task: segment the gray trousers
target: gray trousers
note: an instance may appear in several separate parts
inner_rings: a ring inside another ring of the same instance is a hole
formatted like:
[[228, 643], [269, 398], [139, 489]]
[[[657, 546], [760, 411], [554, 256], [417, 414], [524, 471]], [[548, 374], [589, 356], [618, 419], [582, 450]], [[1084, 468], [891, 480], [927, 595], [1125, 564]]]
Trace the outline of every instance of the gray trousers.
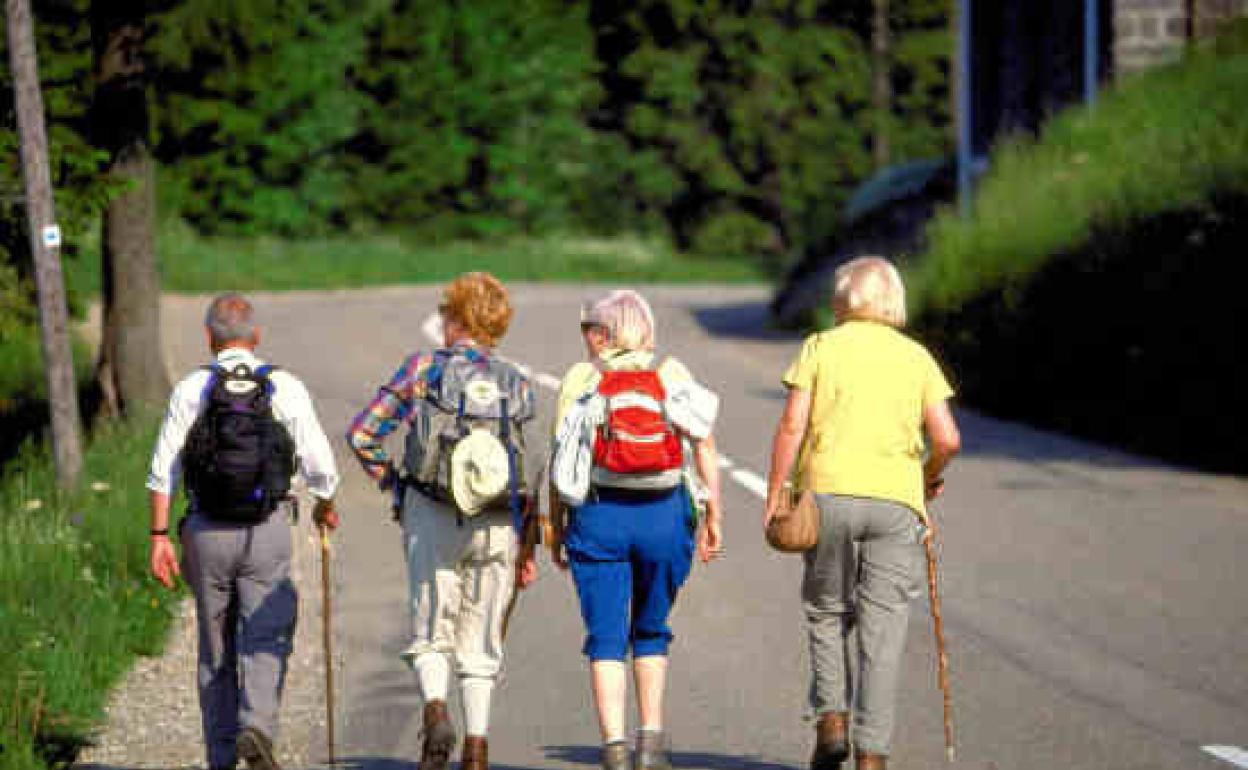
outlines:
[[[853, 711], [852, 740], [858, 750], [888, 755], [895, 718], [895, 700], [907, 630], [910, 601], [919, 594], [924, 557], [921, 542], [924, 527], [915, 512], [903, 505], [887, 501], [832, 495], [818, 495], [821, 524], [818, 546], [806, 554], [802, 594], [808, 633], [812, 671], [811, 704], [816, 714]], [[853, 682], [853, 650], [857, 641], [857, 683]]]
[[181, 532], [184, 577], [194, 594], [198, 629], [198, 687], [203, 729], [210, 768], [228, 768], [235, 763], [235, 740], [240, 727], [253, 727], [275, 740], [279, 704], [296, 621], [297, 593], [289, 575], [293, 540], [285, 503], [260, 524], [246, 526], [216, 521], [194, 513], [185, 520]]

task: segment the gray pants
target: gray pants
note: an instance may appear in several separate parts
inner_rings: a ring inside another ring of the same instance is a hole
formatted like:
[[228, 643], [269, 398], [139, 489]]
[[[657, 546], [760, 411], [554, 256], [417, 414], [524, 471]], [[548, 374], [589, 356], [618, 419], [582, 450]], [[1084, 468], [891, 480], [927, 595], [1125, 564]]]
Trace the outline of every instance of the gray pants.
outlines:
[[[818, 495], [821, 523], [818, 546], [807, 554], [802, 593], [808, 629], [812, 670], [811, 704], [817, 714], [853, 711], [852, 740], [858, 750], [888, 755], [895, 717], [895, 700], [907, 630], [910, 601], [919, 594], [923, 562], [921, 539], [924, 529], [917, 515], [906, 506], [886, 501], [833, 495]], [[852, 679], [851, 651], [855, 633], [857, 645], [857, 687]]]
[[183, 550], [183, 574], [194, 595], [198, 626], [198, 686], [203, 729], [210, 768], [227, 768], [235, 763], [235, 739], [240, 727], [254, 727], [275, 740], [278, 708], [296, 621], [297, 593], [289, 576], [292, 544], [286, 505], [281, 505], [265, 522], [250, 526], [219, 522], [195, 513], [185, 520], [181, 534]]

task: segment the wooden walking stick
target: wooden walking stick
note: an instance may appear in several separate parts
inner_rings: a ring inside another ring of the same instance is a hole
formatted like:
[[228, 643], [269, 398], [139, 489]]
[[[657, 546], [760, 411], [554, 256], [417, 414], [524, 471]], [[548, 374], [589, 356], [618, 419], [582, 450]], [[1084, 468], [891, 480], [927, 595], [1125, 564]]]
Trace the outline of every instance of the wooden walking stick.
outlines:
[[[526, 501], [524, 512], [521, 517], [520, 531], [518, 533], [519, 542], [517, 564], [531, 557], [542, 538], [539, 510], [540, 489], [545, 475], [545, 467], [539, 470], [531, 492]], [[505, 642], [510, 626], [510, 622], [515, 610], [520, 592], [520, 587], [515, 585], [503, 616], [501, 632], [502, 638]]]
[[326, 717], [328, 763], [332, 766], [336, 763], [335, 752], [334, 687], [333, 678], [332, 611], [330, 569], [330, 547], [327, 527], [322, 523], [319, 527], [320, 535], [322, 591], [323, 599], [323, 645], [325, 665]]
[[942, 617], [938, 589], [937, 557], [934, 540], [934, 528], [929, 528], [924, 540], [928, 571], [928, 582], [930, 605], [933, 620], [937, 654], [937, 682], [943, 694], [943, 714], [946, 760], [953, 763], [955, 756], [951, 711], [951, 692], [947, 657], [944, 638]]

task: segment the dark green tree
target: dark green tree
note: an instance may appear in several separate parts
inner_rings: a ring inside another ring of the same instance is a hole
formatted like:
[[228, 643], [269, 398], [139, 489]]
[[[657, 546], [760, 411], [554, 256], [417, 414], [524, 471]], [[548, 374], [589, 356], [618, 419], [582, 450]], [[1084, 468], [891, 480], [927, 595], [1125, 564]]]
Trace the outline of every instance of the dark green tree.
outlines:
[[612, 220], [600, 213], [601, 172], [595, 161], [624, 149], [586, 127], [585, 115], [596, 97], [592, 39], [583, 7], [561, 0], [481, 0], [469, 3], [437, 0], [397, 0], [368, 28], [368, 55], [353, 80], [367, 98], [362, 131], [351, 144], [354, 208], [364, 212], [371, 220], [409, 225], [431, 223], [451, 215], [465, 222], [462, 229], [486, 231], [516, 227], [534, 229], [593, 219]]
[[364, 51], [362, 31], [378, 3], [327, 0], [313, 4], [287, 0], [257, 3], [250, 0], [183, 0], [164, 13], [150, 17], [153, 27], [148, 46], [157, 69], [154, 91], [158, 157], [168, 168], [166, 197], [182, 215], [202, 229], [305, 235], [344, 222], [347, 181], [339, 162], [343, 147], [358, 131], [362, 100], [348, 82], [348, 72], [360, 64]]
[[591, 14], [607, 97], [600, 126], [626, 135], [649, 198], [643, 203], [662, 207], [680, 243], [708, 253], [766, 250], [779, 255], [826, 238], [833, 229], [840, 202], [871, 170], [872, 133], [887, 136], [891, 161], [943, 153], [947, 120], [948, 0], [893, 0], [888, 4], [891, 72], [884, 106], [872, 109], [871, 44], [873, 4], [867, 0], [819, 2], [669, 0], [638, 5], [620, 0], [595, 0]]
[[594, 19], [611, 117], [603, 127], [626, 135], [650, 183], [646, 188], [654, 197], [645, 203], [662, 206], [681, 244], [710, 253], [732, 250], [786, 252], [804, 240], [802, 220], [821, 199], [839, 196], [868, 171], [870, 71], [865, 35], [870, 6], [830, 12], [813, 3], [674, 0], [640, 7], [614, 0], [594, 2]]

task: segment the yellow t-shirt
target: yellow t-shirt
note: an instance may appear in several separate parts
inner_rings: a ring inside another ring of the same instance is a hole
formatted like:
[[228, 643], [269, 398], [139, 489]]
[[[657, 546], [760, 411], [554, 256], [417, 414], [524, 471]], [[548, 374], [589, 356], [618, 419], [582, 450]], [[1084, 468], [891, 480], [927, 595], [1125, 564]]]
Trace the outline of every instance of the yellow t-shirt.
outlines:
[[902, 502], [926, 519], [922, 473], [924, 449], [923, 414], [925, 407], [951, 397], [954, 393], [935, 361], [924, 347], [889, 326], [865, 321], [850, 321], [807, 338], [797, 358], [782, 378], [787, 386], [812, 392], [810, 416], [798, 462], [798, 486], [823, 494], [837, 494]]
[[[563, 377], [557, 399], [553, 430], [557, 431], [563, 416], [569, 406], [587, 391], [598, 377], [598, 366], [591, 362], [583, 361], [572, 365]], [[648, 351], [627, 351], [607, 349], [599, 357], [599, 365], [608, 370], [632, 370], [649, 368], [653, 364], [654, 354]], [[680, 361], [669, 357], [660, 362], [658, 372], [663, 381], [668, 383], [692, 381], [692, 375]]]

